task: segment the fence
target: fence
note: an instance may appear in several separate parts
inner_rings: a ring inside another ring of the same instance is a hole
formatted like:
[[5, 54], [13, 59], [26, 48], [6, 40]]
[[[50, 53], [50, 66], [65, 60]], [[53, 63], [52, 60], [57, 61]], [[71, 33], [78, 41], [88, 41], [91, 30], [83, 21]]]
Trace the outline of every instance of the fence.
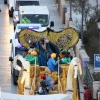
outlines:
[[79, 100], [81, 100], [80, 96], [80, 92], [79, 81], [77, 77], [77, 84], [78, 92]]
[[92, 95], [91, 93], [92, 97], [93, 99], [93, 82], [94, 80], [89, 68], [88, 69], [88, 64], [86, 62], [86, 67], [85, 68], [86, 72], [85, 81], [86, 84], [91, 90]]

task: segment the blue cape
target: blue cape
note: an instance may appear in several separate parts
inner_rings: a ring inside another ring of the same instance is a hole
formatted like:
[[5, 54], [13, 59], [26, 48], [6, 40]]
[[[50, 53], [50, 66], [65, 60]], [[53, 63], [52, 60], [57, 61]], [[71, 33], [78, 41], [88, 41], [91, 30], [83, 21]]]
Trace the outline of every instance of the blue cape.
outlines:
[[[47, 54], [40, 44], [39, 42], [35, 42], [34, 44], [33, 42], [33, 46], [37, 47], [39, 49], [39, 53], [38, 57], [39, 65], [42, 66], [47, 66], [47, 63], [48, 59]], [[50, 42], [46, 44], [47, 51], [48, 51], [51, 56], [52, 53], [56, 53], [59, 54], [59, 50], [56, 45], [49, 41]]]

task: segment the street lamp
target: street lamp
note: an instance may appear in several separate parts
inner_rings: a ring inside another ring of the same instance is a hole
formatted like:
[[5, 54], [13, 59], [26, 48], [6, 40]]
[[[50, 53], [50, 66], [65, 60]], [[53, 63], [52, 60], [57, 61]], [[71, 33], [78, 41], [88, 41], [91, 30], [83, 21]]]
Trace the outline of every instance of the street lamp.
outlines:
[[70, 0], [70, 16], [69, 21], [72, 21], [72, 0]]
[[[100, 15], [96, 21], [98, 29], [100, 30]], [[99, 33], [99, 54], [100, 52], [100, 31]]]
[[84, 49], [83, 38], [83, 22], [84, 10], [84, 0], [82, 0], [82, 4], [81, 2], [82, 6], [82, 19], [81, 32], [81, 41], [82, 39], [81, 49]]

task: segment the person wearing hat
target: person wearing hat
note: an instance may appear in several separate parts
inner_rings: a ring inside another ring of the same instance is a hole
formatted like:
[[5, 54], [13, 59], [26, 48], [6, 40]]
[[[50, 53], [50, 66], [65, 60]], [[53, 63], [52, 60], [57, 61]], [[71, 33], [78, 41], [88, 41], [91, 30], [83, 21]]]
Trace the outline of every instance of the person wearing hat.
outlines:
[[46, 75], [44, 74], [42, 75], [41, 76], [42, 81], [40, 81], [40, 86], [38, 90], [39, 91], [34, 91], [37, 93], [35, 94], [43, 95], [47, 95], [49, 91], [49, 89], [48, 85], [46, 81]]
[[84, 85], [84, 100], [92, 100], [92, 97], [91, 94], [92, 96], [90, 88], [86, 85]]
[[34, 48], [30, 48], [28, 51], [28, 53], [25, 58], [25, 60], [30, 62], [30, 64], [35, 64], [35, 57], [36, 59], [36, 65], [39, 65], [38, 58], [38, 56], [39, 52], [37, 48], [32, 49]]
[[71, 60], [71, 59], [66, 57], [66, 52], [68, 52], [64, 49], [62, 50], [61, 50], [59, 55], [60, 57], [60, 64], [70, 64]]
[[58, 67], [59, 67], [59, 73], [63, 72], [62, 71], [61, 69], [58, 65], [58, 63], [55, 59], [56, 57], [56, 53], [52, 53], [51, 56], [52, 57], [48, 60], [47, 64], [48, 68], [52, 71], [50, 72], [54, 72], [57, 71], [58, 73]]
[[59, 54], [59, 50], [57, 46], [50, 41], [44, 36], [41, 36], [40, 39], [40, 41], [36, 42], [35, 41], [32, 45], [37, 48], [38, 48], [39, 52], [40, 52], [38, 56], [39, 65], [42, 66], [47, 66], [47, 62], [50, 57], [50, 56], [52, 53], [56, 53]]

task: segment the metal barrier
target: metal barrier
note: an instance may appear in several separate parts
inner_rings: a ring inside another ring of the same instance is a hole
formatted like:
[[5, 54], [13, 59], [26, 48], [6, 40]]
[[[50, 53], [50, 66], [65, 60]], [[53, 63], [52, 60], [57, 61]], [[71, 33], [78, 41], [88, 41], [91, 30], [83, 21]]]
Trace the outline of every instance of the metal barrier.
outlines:
[[85, 78], [86, 84], [91, 90], [91, 94], [93, 99], [93, 82], [94, 80], [89, 68], [88, 69], [88, 64], [86, 62], [86, 68], [85, 66], [86, 74]]
[[79, 100], [81, 100], [80, 95], [80, 90], [79, 81], [77, 77], [77, 82], [78, 94]]

